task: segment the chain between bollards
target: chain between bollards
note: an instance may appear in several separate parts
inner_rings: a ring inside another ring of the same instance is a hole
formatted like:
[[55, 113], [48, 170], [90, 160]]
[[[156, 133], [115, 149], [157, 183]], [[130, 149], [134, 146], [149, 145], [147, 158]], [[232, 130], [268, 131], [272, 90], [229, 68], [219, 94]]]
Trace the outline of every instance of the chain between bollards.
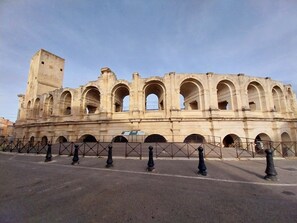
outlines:
[[49, 162], [52, 161], [51, 145], [52, 144], [48, 144], [47, 154], [46, 155], [45, 162]]
[[154, 167], [153, 152], [153, 147], [151, 146], [149, 146], [149, 158], [147, 166], [147, 171], [151, 172], [155, 169]]
[[199, 157], [198, 172], [198, 174], [200, 174], [204, 176], [208, 175], [207, 174], [207, 170], [206, 172], [207, 169], [204, 161], [203, 151], [203, 148], [200, 146], [198, 147]]
[[75, 144], [74, 148], [75, 146], [74, 153], [72, 161], [72, 165], [77, 164], [79, 164], [78, 147], [80, 146], [76, 145]]
[[277, 173], [274, 166], [273, 157], [273, 151], [271, 149], [267, 149], [265, 150], [266, 156], [266, 164], [267, 162], [266, 171], [265, 169], [266, 176], [263, 178], [266, 180], [274, 181], [278, 181], [277, 176], [276, 178], [277, 174]]
[[106, 164], [107, 162], [106, 167], [107, 168], [113, 167], [112, 150], [112, 146], [110, 144], [108, 147], [108, 158]]

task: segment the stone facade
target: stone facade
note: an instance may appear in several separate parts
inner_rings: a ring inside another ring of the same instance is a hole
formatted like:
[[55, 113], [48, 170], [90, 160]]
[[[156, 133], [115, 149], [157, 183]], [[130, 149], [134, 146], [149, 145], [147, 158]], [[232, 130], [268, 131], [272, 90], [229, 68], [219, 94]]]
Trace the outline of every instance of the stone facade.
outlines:
[[44, 50], [40, 50], [33, 57], [30, 68], [26, 95], [19, 95], [19, 115], [15, 127], [16, 137], [26, 140], [32, 138], [49, 140], [53, 142], [64, 141], [107, 141], [123, 139], [129, 141], [152, 141], [185, 142], [198, 140], [211, 141], [215, 138], [222, 141], [227, 146], [237, 137], [242, 138], [278, 141], [297, 141], [296, 126], [297, 108], [296, 97], [291, 86], [271, 79], [248, 76], [241, 74], [189, 73], [182, 74], [173, 72], [167, 73], [163, 77], [155, 76], [143, 78], [137, 73], [133, 73], [131, 82], [124, 80], [118, 80], [115, 74], [108, 68], [102, 68], [99, 78], [77, 88], [62, 88], [64, 64], [65, 60]]
[[3, 139], [9, 138], [13, 137], [13, 127], [14, 123], [9, 120], [2, 117], [0, 117], [0, 140]]

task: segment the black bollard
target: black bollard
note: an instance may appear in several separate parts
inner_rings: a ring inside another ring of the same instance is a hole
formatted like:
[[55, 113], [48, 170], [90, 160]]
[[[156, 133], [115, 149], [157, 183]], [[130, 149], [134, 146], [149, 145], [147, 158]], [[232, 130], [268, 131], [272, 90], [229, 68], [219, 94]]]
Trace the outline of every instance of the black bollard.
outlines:
[[264, 178], [265, 180], [276, 181], [278, 180], [276, 176], [277, 176], [277, 173], [274, 166], [273, 157], [273, 151], [271, 149], [267, 149], [265, 150], [266, 154], [266, 160], [267, 166], [265, 172], [267, 174]]
[[149, 146], [149, 158], [147, 166], [147, 171], [151, 172], [152, 171], [156, 168], [154, 168], [153, 151], [153, 147], [151, 146]]
[[107, 168], [113, 167], [112, 150], [112, 146], [110, 144], [108, 147], [108, 158], [106, 164], [107, 162], [106, 167]]
[[9, 143], [10, 147], [10, 152], [14, 151], [13, 150], [13, 142], [11, 142]]
[[204, 176], [208, 175], [207, 174], [207, 171], [205, 170], [207, 170], [204, 160], [203, 152], [203, 148], [200, 146], [198, 147], [199, 155], [199, 159], [198, 170], [198, 174], [200, 174]]
[[51, 145], [52, 144], [48, 144], [47, 154], [46, 155], [45, 162], [49, 162], [52, 161]]
[[7, 146], [6, 145], [6, 140], [5, 139], [2, 145], [3, 145], [2, 151], [3, 150], [5, 153], [6, 149]]
[[72, 162], [73, 160], [72, 165], [73, 165], [77, 163], [78, 164], [79, 164], [78, 149], [79, 146], [77, 145], [75, 145], [75, 148], [73, 157]]

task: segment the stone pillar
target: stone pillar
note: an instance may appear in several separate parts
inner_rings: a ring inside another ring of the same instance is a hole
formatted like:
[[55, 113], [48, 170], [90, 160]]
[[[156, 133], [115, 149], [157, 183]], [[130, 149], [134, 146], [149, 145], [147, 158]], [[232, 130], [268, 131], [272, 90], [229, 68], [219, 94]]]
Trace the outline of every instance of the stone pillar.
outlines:
[[25, 96], [26, 95], [20, 94], [18, 95], [17, 95], [19, 99], [18, 104], [18, 109], [19, 107], [18, 113], [17, 120], [22, 120], [26, 118], [26, 112], [25, 107], [26, 105], [24, 104], [25, 100]]
[[[217, 110], [218, 109], [217, 100], [217, 91], [216, 86], [213, 86], [213, 77], [214, 73], [213, 72], [210, 72], [206, 73], [207, 77], [208, 89], [208, 93], [207, 98], [209, 102], [209, 109], [213, 110]], [[207, 111], [207, 108], [206, 109]]]

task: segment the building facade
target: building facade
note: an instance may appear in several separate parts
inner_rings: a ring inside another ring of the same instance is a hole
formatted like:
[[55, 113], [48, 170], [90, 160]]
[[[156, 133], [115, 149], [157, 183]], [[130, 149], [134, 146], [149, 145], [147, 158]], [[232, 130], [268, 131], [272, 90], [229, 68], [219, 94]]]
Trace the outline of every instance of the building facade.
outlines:
[[12, 139], [13, 135], [13, 127], [14, 123], [9, 120], [2, 117], [0, 117], [0, 140], [9, 139], [9, 140]]
[[220, 140], [225, 146], [229, 146], [236, 138], [278, 141], [297, 141], [297, 107], [296, 96], [291, 86], [268, 78], [253, 77], [242, 74], [188, 73], [183, 74], [172, 72], [166, 74], [162, 77], [154, 76], [147, 78], [142, 78], [139, 73], [133, 73], [131, 82], [124, 80], [118, 80], [115, 74], [108, 68], [102, 68], [98, 79], [76, 88], [63, 88], [64, 59], [44, 50], [40, 50], [33, 57], [31, 61], [26, 93], [19, 96], [19, 114], [15, 126], [16, 138], [27, 140], [32, 139], [47, 140], [52, 142], [103, 141], [119, 140], [145, 142], [151, 141], [164, 142], [176, 142], [207, 141]]

